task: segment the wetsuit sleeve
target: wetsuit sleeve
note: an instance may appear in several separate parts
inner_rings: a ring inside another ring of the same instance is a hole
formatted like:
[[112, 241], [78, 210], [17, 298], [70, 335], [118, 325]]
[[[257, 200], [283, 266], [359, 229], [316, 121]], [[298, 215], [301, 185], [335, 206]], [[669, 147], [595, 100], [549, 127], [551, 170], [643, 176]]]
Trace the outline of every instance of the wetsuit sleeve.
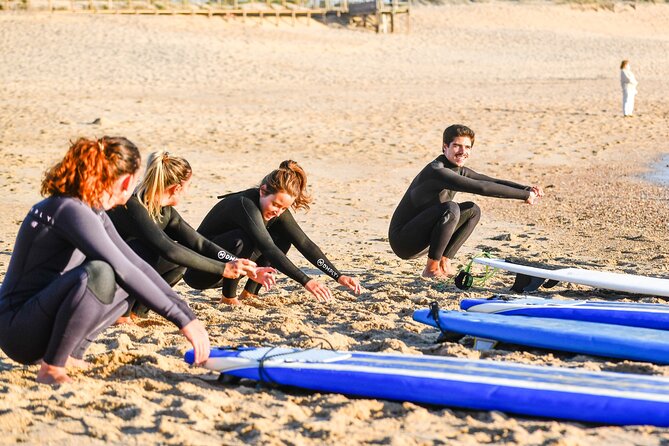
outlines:
[[305, 258], [327, 275], [336, 281], [342, 275], [316, 244], [307, 236], [296, 222], [291, 212], [287, 211], [281, 215], [279, 221], [274, 225], [277, 225], [277, 231], [294, 245], [299, 252], [303, 254]]
[[103, 260], [113, 268], [118, 283], [124, 290], [161, 316], [166, 318], [181, 329], [196, 317], [194, 313], [175, 291], [145, 262], [124, 242], [105, 213], [101, 214], [102, 221], [91, 209], [83, 206], [65, 206], [58, 214], [53, 226], [90, 260]]
[[466, 176], [475, 180], [486, 181], [504, 185], [518, 189], [526, 190], [530, 190], [532, 188], [529, 186], [521, 185], [521, 184], [506, 180], [498, 179], [487, 176], [476, 172], [470, 169], [466, 168], [465, 171]]
[[268, 259], [271, 265], [287, 276], [303, 285], [312, 279], [291, 262], [288, 258], [276, 245], [264, 224], [260, 210], [252, 201], [247, 198], [242, 198], [239, 202], [240, 208], [231, 213], [234, 217], [237, 225], [245, 231], [251, 238], [259, 251]]
[[236, 257], [199, 234], [186, 222], [182, 219], [180, 215], [174, 208], [170, 208], [170, 218], [164, 231], [157, 227], [150, 218], [148, 211], [144, 210], [145, 217], [149, 220], [154, 228], [142, 236], [151, 237], [147, 241], [158, 250], [161, 256], [175, 264], [210, 273], [222, 275], [225, 269], [225, 263], [236, 259]]
[[463, 176], [449, 169], [443, 168], [436, 171], [438, 176], [443, 183], [443, 187], [452, 191], [463, 192], [492, 197], [503, 198], [526, 200], [529, 196], [530, 192], [526, 190], [482, 179], [476, 179], [469, 176], [470, 174], [481, 175], [475, 173], [470, 169], [464, 168]]

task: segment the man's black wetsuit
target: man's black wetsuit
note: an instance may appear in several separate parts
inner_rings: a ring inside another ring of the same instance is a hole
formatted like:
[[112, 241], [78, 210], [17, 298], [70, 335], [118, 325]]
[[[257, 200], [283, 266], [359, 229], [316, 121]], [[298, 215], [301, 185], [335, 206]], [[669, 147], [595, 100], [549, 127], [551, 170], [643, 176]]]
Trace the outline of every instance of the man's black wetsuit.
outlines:
[[[341, 275], [316, 244], [310, 240], [298, 225], [290, 211], [286, 210], [278, 217], [272, 219], [266, 224], [263, 220], [259, 202], [260, 195], [258, 187], [225, 196], [213, 207], [201, 223], [198, 232], [218, 245], [223, 247], [234, 255], [254, 260], [260, 266], [272, 266], [304, 286], [311, 279], [290, 261], [285, 254], [292, 244], [313, 264], [330, 277], [337, 281]], [[202, 289], [222, 286], [224, 297], [235, 297], [238, 280], [226, 279], [189, 268], [183, 279], [193, 288]], [[253, 295], [258, 293], [261, 285], [249, 280], [244, 288]]]
[[424, 168], [412, 182], [395, 211], [391, 220], [389, 231], [389, 239], [392, 249], [400, 258], [409, 259], [421, 256], [427, 252], [430, 259], [439, 261], [443, 256], [451, 259], [473, 231], [480, 218], [480, 208], [472, 202], [456, 203], [452, 201], [457, 192], [463, 192], [494, 197], [525, 200], [529, 199], [531, 187], [504, 180], [495, 179], [478, 173], [468, 168], [455, 166], [442, 154]]
[[[125, 206], [118, 206], [107, 212], [120, 235], [137, 254], [148, 263], [173, 287], [184, 275], [187, 267], [218, 276], [220, 281], [225, 269], [225, 262], [236, 260], [235, 256], [203, 237], [181, 218], [180, 214], [171, 206], [162, 207], [159, 221], [154, 221], [137, 196], [132, 196]], [[137, 314], [145, 314], [147, 309], [138, 302], [131, 310]]]
[[116, 321], [136, 299], [181, 329], [196, 317], [188, 306], [153, 269], [130, 249], [118, 234], [105, 212], [96, 212], [75, 197], [50, 197], [36, 204], [30, 211], [20, 227], [5, 279], [0, 290], [0, 348], [15, 361], [26, 364], [42, 359], [50, 365], [64, 366], [69, 356], [81, 359], [90, 343], [101, 331]]

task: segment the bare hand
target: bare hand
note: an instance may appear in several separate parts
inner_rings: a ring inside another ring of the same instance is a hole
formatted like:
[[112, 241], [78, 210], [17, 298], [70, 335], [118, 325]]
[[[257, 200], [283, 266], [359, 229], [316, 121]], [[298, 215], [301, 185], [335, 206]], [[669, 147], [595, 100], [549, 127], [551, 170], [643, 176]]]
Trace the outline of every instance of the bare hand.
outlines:
[[226, 263], [224, 272], [223, 277], [232, 279], [236, 279], [242, 276], [242, 275], [255, 274], [256, 268], [256, 264], [252, 261], [247, 259], [239, 258], [239, 259]]
[[181, 331], [191, 344], [195, 354], [194, 365], [202, 365], [209, 357], [210, 353], [210, 343], [207, 332], [203, 324], [198, 319], [194, 319], [181, 329]]
[[537, 204], [539, 196], [533, 191], [530, 191], [530, 195], [529, 196], [525, 201], [527, 203], [531, 205]]
[[332, 299], [332, 295], [329, 289], [315, 280], [313, 278], [305, 284], [305, 288], [311, 293], [312, 293], [319, 302], [326, 302]]
[[276, 277], [273, 275], [277, 273], [277, 270], [273, 268], [269, 267], [259, 267], [255, 269], [255, 274], [246, 274], [252, 280], [263, 285], [266, 290], [268, 290], [276, 284]]
[[530, 190], [536, 194], [538, 198], [542, 198], [544, 196], [544, 192], [542, 188], [539, 186], [531, 186], [531, 188]]
[[345, 286], [351, 290], [354, 294], [358, 295], [361, 291], [361, 287], [358, 280], [346, 275], [339, 276], [338, 283], [341, 285]]

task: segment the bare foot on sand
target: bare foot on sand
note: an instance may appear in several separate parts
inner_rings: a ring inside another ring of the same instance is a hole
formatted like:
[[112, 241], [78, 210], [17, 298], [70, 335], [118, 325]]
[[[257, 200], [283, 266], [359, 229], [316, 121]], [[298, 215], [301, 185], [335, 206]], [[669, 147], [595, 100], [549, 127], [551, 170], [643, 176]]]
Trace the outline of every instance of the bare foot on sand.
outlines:
[[37, 375], [36, 380], [37, 382], [45, 384], [60, 384], [69, 383], [73, 381], [67, 374], [65, 367], [59, 367], [50, 365], [42, 361], [41, 367]]
[[421, 275], [422, 277], [426, 278], [447, 279], [449, 276], [441, 269], [440, 262], [428, 258], [427, 263]]
[[238, 298], [240, 300], [251, 298], [257, 298], [258, 296], [247, 291], [248, 290], [243, 290], [240, 294]]
[[82, 359], [75, 358], [70, 356], [67, 361], [66, 363], [66, 367], [76, 368], [81, 369], [86, 369], [88, 368], [92, 365]]
[[136, 322], [134, 321], [139, 318], [136, 314], [131, 312], [129, 316], [122, 316], [118, 318], [114, 325], [125, 325], [138, 326]]
[[220, 303], [222, 303], [230, 305], [243, 305], [237, 297], [231, 298], [227, 298], [229, 297], [222, 296], [220, 300]]
[[450, 277], [456, 275], [458, 271], [457, 270], [451, 263], [450, 259], [443, 256], [440, 262], [440, 267], [444, 274], [445, 274]]

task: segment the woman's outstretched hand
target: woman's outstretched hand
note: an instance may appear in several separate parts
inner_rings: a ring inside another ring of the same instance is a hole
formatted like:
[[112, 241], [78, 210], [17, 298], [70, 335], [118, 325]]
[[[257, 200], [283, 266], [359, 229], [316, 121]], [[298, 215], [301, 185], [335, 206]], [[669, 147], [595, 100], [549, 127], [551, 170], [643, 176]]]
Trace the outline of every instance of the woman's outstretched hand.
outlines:
[[223, 275], [223, 277], [231, 279], [236, 279], [244, 275], [255, 274], [257, 268], [256, 263], [247, 259], [239, 258], [237, 259], [226, 263]]
[[533, 205], [537, 203], [539, 198], [538, 194], [532, 190], [531, 189], [529, 197], [524, 201], [528, 204]]
[[210, 353], [210, 341], [206, 330], [203, 324], [198, 319], [194, 319], [182, 328], [181, 331], [191, 344], [195, 354], [194, 365], [202, 365], [209, 357]]
[[316, 279], [311, 279], [303, 286], [320, 302], [326, 302], [332, 299], [332, 295], [329, 289], [315, 280]]
[[255, 269], [254, 274], [248, 273], [247, 276], [252, 280], [264, 286], [267, 291], [276, 284], [276, 277], [273, 275], [277, 273], [277, 270], [271, 267], [259, 267]]
[[542, 188], [539, 186], [531, 186], [531, 188], [530, 190], [536, 194], [538, 198], [542, 198], [544, 196], [544, 192]]
[[338, 280], [338, 283], [348, 288], [356, 295], [360, 294], [361, 290], [360, 284], [358, 280], [346, 275], [341, 275]]

